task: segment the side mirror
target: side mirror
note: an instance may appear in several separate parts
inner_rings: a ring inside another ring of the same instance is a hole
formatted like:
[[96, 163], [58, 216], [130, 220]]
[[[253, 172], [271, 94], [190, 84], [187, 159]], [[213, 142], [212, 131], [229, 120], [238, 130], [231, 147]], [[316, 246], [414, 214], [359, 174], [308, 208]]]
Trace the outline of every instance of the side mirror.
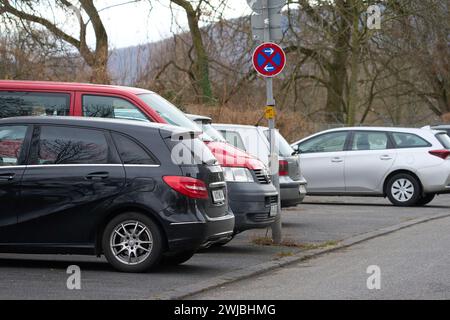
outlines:
[[293, 145], [292, 148], [294, 150], [292, 154], [293, 155], [298, 155], [302, 152], [301, 151], [299, 147], [299, 145]]

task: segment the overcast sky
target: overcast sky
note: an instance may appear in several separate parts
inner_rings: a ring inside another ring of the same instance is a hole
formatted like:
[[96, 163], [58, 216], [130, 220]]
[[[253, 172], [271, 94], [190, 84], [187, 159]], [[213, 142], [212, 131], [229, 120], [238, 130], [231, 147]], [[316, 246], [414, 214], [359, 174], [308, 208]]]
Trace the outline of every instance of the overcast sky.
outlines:
[[[153, 8], [150, 12], [148, 3], [143, 3], [129, 4], [111, 8], [101, 11], [101, 15], [108, 31], [111, 47], [118, 48], [141, 44], [149, 42], [156, 41], [171, 35], [171, 12], [169, 6], [169, 0], [161, 0], [161, 4], [154, 0]], [[227, 18], [235, 18], [252, 12], [247, 4], [246, 0], [229, 0], [227, 9], [223, 15]], [[173, 4], [172, 6], [176, 13], [176, 22], [186, 29], [187, 23], [184, 11]], [[114, 4], [126, 2], [125, 0], [103, 0], [96, 3], [98, 10], [108, 7]]]

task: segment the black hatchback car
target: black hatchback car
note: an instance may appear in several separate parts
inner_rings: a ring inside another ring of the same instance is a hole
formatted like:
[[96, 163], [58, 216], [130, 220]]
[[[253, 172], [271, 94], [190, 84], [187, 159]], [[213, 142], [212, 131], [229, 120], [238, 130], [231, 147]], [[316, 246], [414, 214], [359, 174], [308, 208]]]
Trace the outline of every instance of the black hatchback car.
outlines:
[[[110, 264], [120, 271], [131, 272], [143, 272], [155, 266], [162, 260], [168, 263], [181, 263], [188, 260], [199, 247], [228, 239], [233, 233], [234, 217], [227, 209], [226, 188], [223, 171], [205, 145], [195, 137], [195, 132], [181, 133], [180, 128], [161, 124], [139, 123], [135, 121], [58, 117], [20, 117], [0, 120], [0, 252], [27, 253], [45, 253], [105, 255]], [[180, 144], [196, 161], [178, 161], [174, 155], [179, 154]]]

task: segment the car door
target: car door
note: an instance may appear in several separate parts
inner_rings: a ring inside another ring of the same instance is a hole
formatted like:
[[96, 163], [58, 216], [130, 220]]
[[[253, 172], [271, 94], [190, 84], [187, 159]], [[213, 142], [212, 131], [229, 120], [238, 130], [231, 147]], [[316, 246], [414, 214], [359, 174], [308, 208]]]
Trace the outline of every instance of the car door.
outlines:
[[301, 168], [303, 175], [308, 182], [308, 194], [332, 194], [345, 192], [345, 185], [344, 168], [346, 156], [346, 147], [349, 131], [334, 131], [332, 132], [327, 132], [303, 141], [298, 144], [298, 148], [300, 152]]
[[30, 157], [28, 165], [22, 179], [22, 203], [18, 219], [18, 225], [21, 235], [21, 242], [29, 244], [92, 244], [96, 219], [95, 215], [104, 208], [119, 194], [125, 184], [125, 171], [112, 144], [110, 135], [107, 131], [68, 126], [43, 125], [34, 127]]
[[2, 125], [0, 128], [0, 243], [10, 243], [15, 241], [16, 234], [15, 230], [17, 223], [17, 218], [19, 213], [18, 208], [20, 201], [20, 187], [22, 176], [25, 170], [25, 160], [27, 153], [27, 137], [29, 137], [30, 131], [29, 126], [23, 125]]
[[387, 173], [392, 166], [395, 160], [397, 154], [393, 146], [387, 133], [380, 131], [354, 131], [352, 135], [350, 147], [346, 157], [345, 166], [345, 170], [346, 192], [351, 193], [383, 193], [383, 182]]

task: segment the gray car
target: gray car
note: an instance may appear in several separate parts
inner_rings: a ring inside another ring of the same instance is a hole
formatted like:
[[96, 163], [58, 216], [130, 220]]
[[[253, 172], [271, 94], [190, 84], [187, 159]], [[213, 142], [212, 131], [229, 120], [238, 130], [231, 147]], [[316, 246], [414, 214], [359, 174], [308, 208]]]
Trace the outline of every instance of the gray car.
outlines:
[[[282, 135], [277, 130], [277, 142], [279, 150], [279, 161], [280, 167], [279, 171], [280, 179], [281, 207], [287, 207], [296, 206], [302, 202], [306, 194], [307, 181], [301, 174], [299, 157]], [[269, 161], [269, 131], [268, 127], [244, 125], [218, 124], [213, 124], [213, 127], [220, 131], [229, 143], [237, 147], [258, 158], [267, 165]]]
[[308, 182], [308, 194], [317, 195], [387, 196], [394, 205], [405, 206], [424, 205], [432, 201], [436, 194], [450, 193], [450, 139], [445, 132], [428, 129], [358, 127], [327, 130], [305, 138], [291, 145], [300, 152], [303, 172]]

